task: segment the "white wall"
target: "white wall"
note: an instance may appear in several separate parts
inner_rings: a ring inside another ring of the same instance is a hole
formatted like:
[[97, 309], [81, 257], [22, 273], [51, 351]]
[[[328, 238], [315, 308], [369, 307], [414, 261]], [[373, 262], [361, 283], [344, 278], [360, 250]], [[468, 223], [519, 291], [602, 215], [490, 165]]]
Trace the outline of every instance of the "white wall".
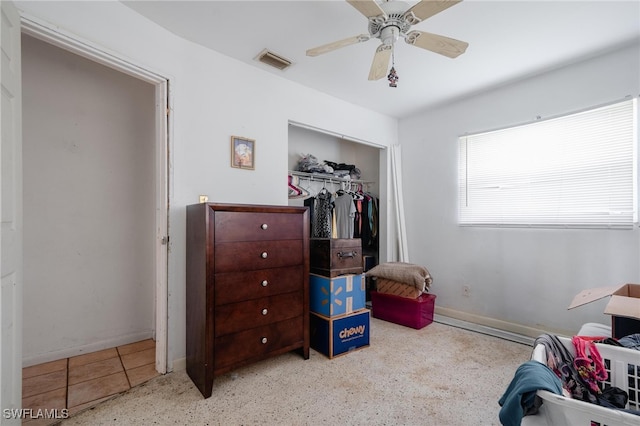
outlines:
[[[185, 357], [185, 205], [198, 202], [198, 194], [207, 194], [212, 202], [223, 202], [286, 205], [288, 201], [286, 185], [288, 148], [288, 122], [292, 121], [335, 132], [384, 146], [397, 143], [397, 121], [293, 83], [181, 39], [154, 24], [117, 2], [16, 2], [19, 9], [37, 18], [59, 26], [62, 31], [76, 34], [89, 42], [130, 59], [134, 63], [170, 78], [172, 104], [170, 160], [170, 206], [169, 229], [171, 240], [169, 256], [169, 361]], [[230, 168], [230, 135], [244, 136], [256, 140], [256, 167], [254, 171]]]
[[24, 226], [23, 361], [25, 366], [142, 340], [153, 336], [155, 303], [155, 232], [153, 221], [155, 214], [154, 165], [155, 95], [154, 86], [27, 36], [22, 37]]
[[[458, 227], [457, 222], [457, 137], [464, 134], [503, 127], [587, 108], [640, 93], [640, 48], [638, 44], [512, 84], [401, 120], [398, 133], [403, 146], [403, 173], [409, 248], [413, 262], [424, 264], [434, 275], [433, 292], [437, 295], [436, 306], [439, 312], [534, 336], [540, 330], [574, 333], [586, 322], [610, 323], [610, 318], [602, 314], [606, 300], [569, 311], [567, 307], [576, 293], [585, 288], [640, 282], [640, 242], [638, 230], [574, 230], [506, 229]], [[470, 297], [462, 297], [462, 288], [465, 284], [471, 288]]]

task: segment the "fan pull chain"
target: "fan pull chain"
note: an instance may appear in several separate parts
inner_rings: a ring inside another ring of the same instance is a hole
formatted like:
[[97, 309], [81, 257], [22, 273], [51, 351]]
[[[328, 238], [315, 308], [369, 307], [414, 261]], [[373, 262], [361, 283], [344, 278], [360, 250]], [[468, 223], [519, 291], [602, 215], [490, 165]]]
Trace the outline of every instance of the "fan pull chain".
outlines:
[[393, 50], [392, 51], [392, 66], [389, 73], [387, 77], [389, 81], [389, 87], [393, 87], [393, 88], [397, 87], [397, 82], [399, 78], [395, 69], [395, 54]]

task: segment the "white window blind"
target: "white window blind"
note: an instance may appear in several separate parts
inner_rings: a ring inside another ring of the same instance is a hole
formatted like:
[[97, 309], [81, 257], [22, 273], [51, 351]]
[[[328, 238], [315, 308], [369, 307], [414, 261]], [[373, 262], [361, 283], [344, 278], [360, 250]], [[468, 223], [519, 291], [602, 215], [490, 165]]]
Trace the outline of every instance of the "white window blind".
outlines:
[[459, 138], [459, 224], [466, 225], [622, 228], [631, 228], [636, 220], [636, 180], [637, 111], [636, 98], [618, 103], [570, 115], [516, 127]]

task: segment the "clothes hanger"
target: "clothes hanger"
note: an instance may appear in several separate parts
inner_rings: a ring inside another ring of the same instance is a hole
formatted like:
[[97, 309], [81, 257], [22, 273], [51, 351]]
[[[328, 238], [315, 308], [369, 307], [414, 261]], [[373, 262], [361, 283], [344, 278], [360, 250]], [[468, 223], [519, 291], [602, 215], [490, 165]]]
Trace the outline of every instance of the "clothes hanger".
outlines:
[[[289, 175], [288, 184], [288, 188], [289, 198], [296, 198], [307, 197], [309, 194], [297, 185], [293, 183], [293, 176]], [[296, 179], [295, 179], [299, 184], [299, 180], [297, 177]]]
[[[310, 188], [308, 187], [303, 186], [299, 178], [297, 187], [302, 191], [301, 197], [307, 198], [310, 196], [312, 192]], [[311, 180], [309, 179], [307, 179], [309, 182], [310, 184]]]

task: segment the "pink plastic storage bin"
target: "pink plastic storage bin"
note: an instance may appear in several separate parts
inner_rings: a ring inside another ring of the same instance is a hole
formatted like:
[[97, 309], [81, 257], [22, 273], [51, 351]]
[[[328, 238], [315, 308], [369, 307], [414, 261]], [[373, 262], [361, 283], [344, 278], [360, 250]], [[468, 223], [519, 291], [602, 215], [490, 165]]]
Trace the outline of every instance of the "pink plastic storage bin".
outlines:
[[417, 299], [412, 299], [389, 294], [371, 291], [372, 313], [373, 317], [416, 329], [421, 329], [433, 322], [433, 316], [436, 296], [432, 294], [422, 294]]

